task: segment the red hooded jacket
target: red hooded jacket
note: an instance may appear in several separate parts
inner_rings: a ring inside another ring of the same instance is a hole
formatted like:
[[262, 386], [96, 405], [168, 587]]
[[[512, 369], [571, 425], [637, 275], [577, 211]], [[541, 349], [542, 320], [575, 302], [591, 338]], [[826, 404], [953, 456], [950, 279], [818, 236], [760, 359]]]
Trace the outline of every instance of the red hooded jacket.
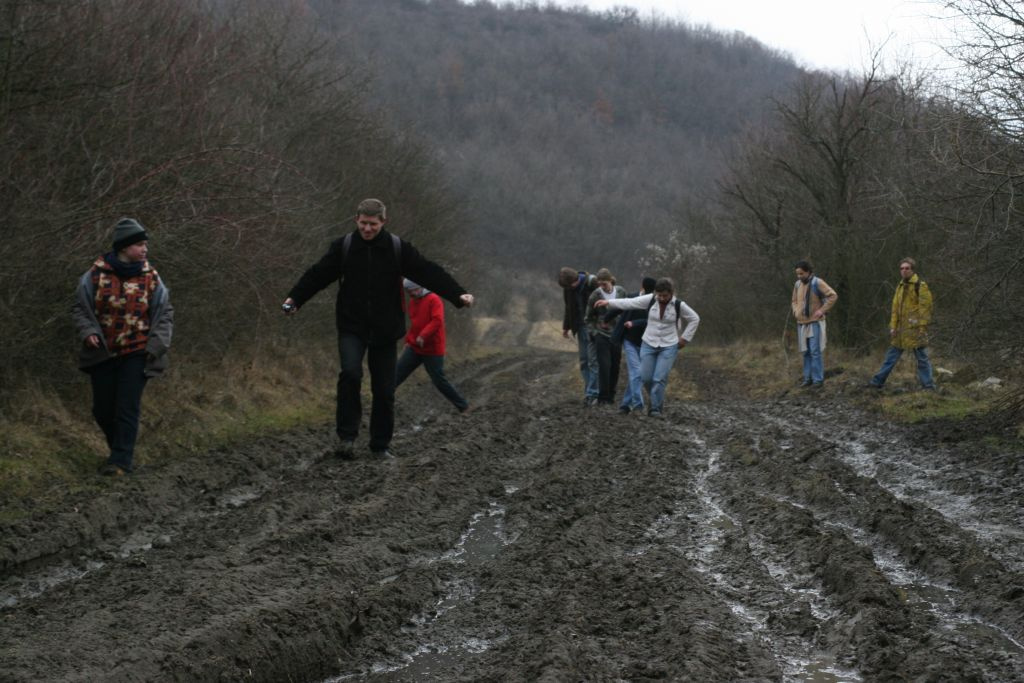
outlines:
[[[418, 355], [444, 355], [446, 343], [444, 320], [444, 310], [443, 303], [439, 296], [431, 292], [422, 298], [410, 297], [408, 307], [411, 326], [405, 337], [406, 342]], [[425, 342], [422, 348], [416, 342], [417, 337], [422, 337]]]

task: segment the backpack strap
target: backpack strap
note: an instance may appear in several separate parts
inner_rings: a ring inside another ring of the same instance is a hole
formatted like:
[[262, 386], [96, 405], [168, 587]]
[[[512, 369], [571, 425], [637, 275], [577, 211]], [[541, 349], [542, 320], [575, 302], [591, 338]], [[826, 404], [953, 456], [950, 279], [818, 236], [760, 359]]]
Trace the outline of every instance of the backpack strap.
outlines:
[[[674, 299], [674, 308], [677, 316], [677, 320], [681, 319], [681, 302], [676, 296]], [[651, 303], [648, 310], [648, 317], [651, 311], [657, 301], [656, 295], [652, 295]]]
[[[349, 232], [343, 239], [342, 248], [342, 267], [344, 268], [347, 262], [348, 255], [352, 244], [353, 232]], [[401, 271], [401, 240], [396, 234], [391, 234], [393, 248], [396, 261]], [[344, 273], [340, 279], [344, 280]]]

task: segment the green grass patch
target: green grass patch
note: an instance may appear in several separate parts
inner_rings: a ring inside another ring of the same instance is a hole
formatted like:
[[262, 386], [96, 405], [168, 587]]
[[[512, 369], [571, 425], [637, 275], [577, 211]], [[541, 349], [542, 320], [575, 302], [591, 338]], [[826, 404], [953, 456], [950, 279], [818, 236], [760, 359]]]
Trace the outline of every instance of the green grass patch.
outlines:
[[990, 407], [990, 402], [959, 391], [941, 392], [918, 392], [882, 397], [877, 401], [882, 413], [899, 421], [911, 423], [937, 419], [959, 420], [985, 413]]

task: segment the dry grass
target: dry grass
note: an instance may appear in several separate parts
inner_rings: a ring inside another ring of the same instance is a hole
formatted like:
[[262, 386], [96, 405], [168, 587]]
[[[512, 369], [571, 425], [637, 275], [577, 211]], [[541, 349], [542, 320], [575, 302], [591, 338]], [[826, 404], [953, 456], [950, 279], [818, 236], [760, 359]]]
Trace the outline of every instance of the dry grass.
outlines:
[[[136, 460], [141, 465], [161, 463], [184, 455], [303, 425], [329, 421], [333, 413], [337, 360], [332, 343], [320, 348], [305, 348], [302, 354], [286, 354], [268, 348], [248, 362], [239, 365], [236, 354], [225, 354], [227, 359], [178, 364], [164, 377], [150, 383], [144, 395]], [[87, 376], [61, 399], [35, 388], [26, 389], [16, 409], [0, 418], [0, 507], [4, 518], [29, 514], [35, 508], [49, 506], [55, 497], [106, 485], [93, 474], [106, 457], [106, 445], [90, 414], [91, 399]]]
[[[863, 389], [880, 367], [884, 353], [862, 356], [836, 346], [830, 346], [825, 353], [826, 384], [865, 397], [865, 405], [893, 419], [909, 422], [940, 418], [958, 419], [983, 413], [991, 408], [994, 401], [1011, 388], [1012, 384], [997, 392], [970, 384], [954, 384], [940, 368], [956, 374], [964, 364], [933, 351], [931, 356], [938, 392], [919, 392], [913, 355], [906, 352], [889, 377], [884, 390], [880, 393]], [[797, 385], [802, 375], [802, 355], [794, 348], [784, 349], [780, 342], [773, 343], [743, 341], [716, 347], [694, 349], [703, 364], [736, 379], [747, 395], [760, 398], [771, 397]]]

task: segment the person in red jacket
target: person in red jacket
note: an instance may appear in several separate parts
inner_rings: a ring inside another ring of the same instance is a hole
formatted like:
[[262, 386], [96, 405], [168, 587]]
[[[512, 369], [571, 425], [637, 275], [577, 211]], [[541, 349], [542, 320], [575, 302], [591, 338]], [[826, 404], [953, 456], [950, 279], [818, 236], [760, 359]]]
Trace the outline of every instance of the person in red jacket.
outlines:
[[436, 388], [463, 414], [469, 409], [469, 403], [449, 381], [444, 372], [445, 342], [444, 307], [440, 297], [406, 278], [403, 283], [410, 296], [408, 311], [411, 326], [405, 337], [405, 350], [397, 362], [396, 375], [396, 387], [400, 385], [422, 363]]

